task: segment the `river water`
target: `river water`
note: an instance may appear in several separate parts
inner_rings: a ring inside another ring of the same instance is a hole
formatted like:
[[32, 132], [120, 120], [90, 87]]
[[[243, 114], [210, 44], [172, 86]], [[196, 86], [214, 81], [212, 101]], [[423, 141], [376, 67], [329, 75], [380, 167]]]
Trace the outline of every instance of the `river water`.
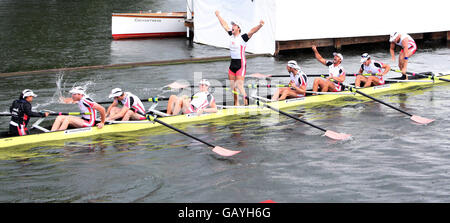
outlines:
[[[176, 126], [209, 142], [243, 152], [232, 158], [222, 158], [215, 155], [203, 144], [164, 128], [159, 128], [130, 133], [117, 134], [1, 149], [0, 154], [0, 202], [258, 202], [269, 199], [279, 202], [450, 202], [450, 143], [448, 139], [450, 128], [450, 85], [444, 84], [380, 95], [376, 97], [414, 114], [437, 120], [426, 126], [413, 123], [407, 116], [373, 101], [349, 99], [294, 108], [287, 110], [323, 128], [352, 135], [352, 140], [339, 142], [324, 137], [320, 131], [285, 117], [268, 114], [240, 116]], [[95, 65], [229, 55], [228, 50], [197, 44], [191, 44], [184, 38], [170, 38], [116, 41], [111, 39], [110, 25], [112, 12], [130, 12], [142, 10], [184, 11], [184, 1], [87, 1], [38, 1], [0, 1], [1, 72], [9, 72]], [[224, 83], [227, 74], [228, 60], [208, 63], [51, 73], [0, 78], [0, 112], [6, 112], [13, 101], [24, 88], [30, 88], [39, 95], [32, 104], [35, 110], [78, 111], [76, 106], [58, 104], [57, 100], [60, 95], [68, 96], [68, 91], [75, 85], [85, 86], [89, 95], [95, 100], [104, 101], [113, 87], [121, 87], [142, 97], [167, 96], [171, 93], [161, 90], [162, 86], [178, 80], [193, 82], [198, 77], [193, 74], [200, 71], [203, 77]], [[307, 73], [324, 73], [327, 69], [317, 61], [310, 50], [285, 53], [278, 57], [260, 57], [248, 59], [248, 73], [286, 74], [285, 65], [288, 60], [296, 59]], [[411, 59], [409, 70], [418, 72], [427, 71], [450, 72], [450, 50], [445, 43], [419, 42], [419, 50]], [[380, 61], [391, 63], [387, 43], [344, 47], [341, 51], [345, 58], [343, 65], [349, 74], [358, 71], [360, 53], [367, 52]], [[1, 131], [7, 130], [9, 119], [0, 117]], [[330, 60], [333, 49], [320, 49], [321, 54]], [[287, 79], [279, 78], [272, 81], [286, 83]], [[221, 103], [223, 97], [217, 96], [217, 101]], [[391, 72], [392, 78], [399, 75]]]

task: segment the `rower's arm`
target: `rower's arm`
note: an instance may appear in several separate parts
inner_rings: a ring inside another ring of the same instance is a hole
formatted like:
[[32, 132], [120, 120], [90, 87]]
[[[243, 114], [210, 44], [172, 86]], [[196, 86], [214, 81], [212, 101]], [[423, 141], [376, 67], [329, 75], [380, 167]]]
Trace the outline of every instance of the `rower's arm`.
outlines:
[[296, 93], [301, 94], [305, 94], [306, 92], [306, 86], [296, 87], [298, 86], [293, 85], [292, 87], [295, 89]]
[[312, 45], [312, 49], [314, 53], [315, 57], [318, 61], [324, 65], [326, 65], [326, 60], [322, 57], [318, 51], [316, 46], [314, 45]]
[[231, 31], [226, 22], [220, 15], [219, 11], [217, 10], [216, 9], [215, 14], [217, 17], [221, 25], [224, 29], [227, 32]]
[[362, 76], [363, 70], [360, 66], [358, 73], [359, 74], [361, 74]]
[[382, 69], [383, 67], [384, 71], [381, 75], [383, 76], [387, 74], [390, 70], [390, 65], [388, 64], [382, 64]]
[[259, 25], [256, 26], [250, 30], [247, 34], [249, 39], [251, 38], [253, 34], [257, 32], [264, 24], [264, 22], [265, 21], [261, 20]]
[[91, 106], [98, 111], [100, 112], [101, 118], [101, 123], [99, 123], [103, 125], [101, 126], [103, 126], [106, 120], [106, 111], [104, 107], [96, 103], [93, 104], [95, 105]]
[[211, 103], [209, 108], [205, 108], [204, 111], [205, 112], [210, 113], [214, 113], [218, 111], [217, 108], [215, 101], [211, 102]]
[[395, 61], [395, 50], [394, 52], [395, 48], [395, 43], [392, 42], [390, 45], [390, 52], [392, 60], [393, 61]]
[[334, 77], [332, 78], [331, 75], [328, 77], [327, 78], [328, 80], [331, 79], [331, 78], [337, 81], [343, 83], [345, 81], [346, 75], [345, 71], [343, 69], [339, 71], [341, 72], [340, 73], [338, 77]]
[[342, 83], [344, 82], [346, 77], [345, 72], [344, 75], [342, 75], [338, 77], [334, 78], [334, 80], [335, 80]]
[[60, 102], [67, 104], [73, 104], [76, 102], [71, 98], [60, 97]]
[[37, 112], [33, 112], [31, 109], [31, 105], [27, 104], [22, 108], [24, 108], [24, 112], [27, 116], [32, 117], [46, 117], [45, 113]]
[[117, 100], [114, 100], [112, 104], [108, 107], [106, 114], [107, 117], [109, 115], [112, 108], [117, 106], [118, 102], [117, 104]]

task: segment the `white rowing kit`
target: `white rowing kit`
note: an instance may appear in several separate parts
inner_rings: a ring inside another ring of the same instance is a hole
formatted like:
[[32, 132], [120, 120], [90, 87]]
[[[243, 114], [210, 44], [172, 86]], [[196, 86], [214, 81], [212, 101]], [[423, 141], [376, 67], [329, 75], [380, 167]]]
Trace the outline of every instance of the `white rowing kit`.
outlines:
[[191, 105], [191, 112], [195, 112], [199, 109], [203, 109], [207, 107], [214, 101], [214, 97], [208, 92], [196, 92], [198, 93], [194, 94], [190, 103]]
[[134, 109], [135, 111], [139, 111], [143, 114], [145, 114], [145, 108], [143, 104], [139, 98], [135, 95], [129, 92], [125, 92], [125, 96], [123, 100], [119, 101], [123, 104], [122, 105], [131, 109]]
[[[342, 64], [340, 64], [336, 66], [334, 64], [332, 61], [327, 61], [326, 64], [327, 67], [328, 65], [329, 72], [329, 76], [333, 78], [334, 79], [337, 77], [345, 76], [345, 72], [343, 67]], [[340, 85], [337, 83], [332, 83], [335, 85], [336, 91], [341, 91], [341, 85]]]
[[385, 81], [382, 75], [381, 76], [382, 71], [382, 67], [383, 63], [377, 61], [373, 61], [373, 59], [370, 64], [367, 66], [364, 64], [361, 65], [361, 69], [363, 73], [372, 74], [376, 75], [376, 77], [380, 79], [379, 84], [384, 84], [385, 82]]
[[84, 119], [85, 123], [84, 122], [84, 127], [94, 126], [96, 118], [96, 111], [93, 107], [95, 102], [87, 96], [85, 94], [81, 100], [76, 103], [78, 104], [80, 111], [81, 109], [81, 113], [91, 113], [88, 115], [82, 115], [82, 119]]
[[[297, 74], [292, 73], [294, 72], [289, 72], [290, 78], [293, 83], [294, 81], [295, 86], [299, 88], [300, 88], [303, 86], [305, 86], [306, 89], [307, 83], [307, 75], [301, 70], [297, 70]], [[304, 94], [299, 94], [296, 96], [300, 97], [304, 97], [306, 95]]]

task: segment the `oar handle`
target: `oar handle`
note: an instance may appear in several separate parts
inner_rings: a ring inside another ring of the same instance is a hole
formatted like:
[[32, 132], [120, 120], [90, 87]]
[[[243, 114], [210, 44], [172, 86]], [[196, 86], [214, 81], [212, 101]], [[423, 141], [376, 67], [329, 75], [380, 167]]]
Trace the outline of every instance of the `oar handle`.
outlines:
[[[80, 115], [88, 115], [92, 114], [88, 112], [87, 113], [75, 112], [58, 112], [56, 113], [49, 113], [49, 116], [53, 116], [66, 115], [73, 115], [71, 116]], [[11, 116], [11, 114], [9, 113], [0, 113], [0, 116]], [[41, 112], [44, 113], [46, 112]]]
[[[323, 77], [328, 74], [307, 74], [308, 77]], [[290, 77], [290, 75], [267, 75], [267, 78], [276, 77]], [[347, 73], [346, 76], [354, 76], [358, 75], [358, 73]]]
[[[153, 98], [139, 99], [143, 102], [152, 102], [165, 101], [170, 99], [167, 97], [151, 97]], [[105, 101], [101, 102], [96, 102], [99, 104], [110, 104], [114, 102], [112, 101]]]
[[[268, 84], [268, 85], [251, 84], [248, 84], [243, 86], [246, 88], [250, 88], [248, 89], [255, 88], [273, 88], [284, 87], [288, 87], [291, 85], [282, 85], [284, 84], [275, 85]], [[228, 90], [229, 88], [229, 86], [223, 85], [219, 86], [209, 86], [212, 87], [220, 87], [224, 88]], [[191, 85], [187, 87], [193, 88], [197, 86]]]
[[84, 113], [78, 112], [60, 112], [58, 113], [49, 113], [49, 116], [53, 116], [66, 115], [70, 115], [74, 116], [79, 115], [91, 115], [91, 113], [89, 112]]

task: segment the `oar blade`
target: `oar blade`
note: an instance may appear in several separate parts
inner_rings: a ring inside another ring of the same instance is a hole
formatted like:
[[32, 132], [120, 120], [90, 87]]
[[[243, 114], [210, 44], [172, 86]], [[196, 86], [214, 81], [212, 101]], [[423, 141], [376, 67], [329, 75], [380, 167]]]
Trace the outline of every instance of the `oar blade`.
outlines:
[[189, 85], [182, 84], [176, 82], [172, 83], [166, 86], [172, 89], [178, 89], [187, 88], [188, 86]]
[[224, 148], [219, 146], [215, 146], [212, 150], [214, 152], [222, 156], [228, 157], [231, 156], [235, 155], [241, 152], [242, 151], [235, 151], [227, 149]]
[[430, 119], [414, 115], [412, 115], [410, 119], [418, 123], [423, 124], [428, 124], [434, 121], [434, 119]]
[[250, 77], [261, 78], [267, 78], [272, 76], [270, 75], [266, 75], [259, 73], [253, 73], [255, 74], [251, 74]]
[[346, 140], [350, 138], [352, 136], [349, 134], [339, 133], [329, 130], [328, 129], [325, 133], [325, 137], [326, 136], [332, 139], [339, 140]]

